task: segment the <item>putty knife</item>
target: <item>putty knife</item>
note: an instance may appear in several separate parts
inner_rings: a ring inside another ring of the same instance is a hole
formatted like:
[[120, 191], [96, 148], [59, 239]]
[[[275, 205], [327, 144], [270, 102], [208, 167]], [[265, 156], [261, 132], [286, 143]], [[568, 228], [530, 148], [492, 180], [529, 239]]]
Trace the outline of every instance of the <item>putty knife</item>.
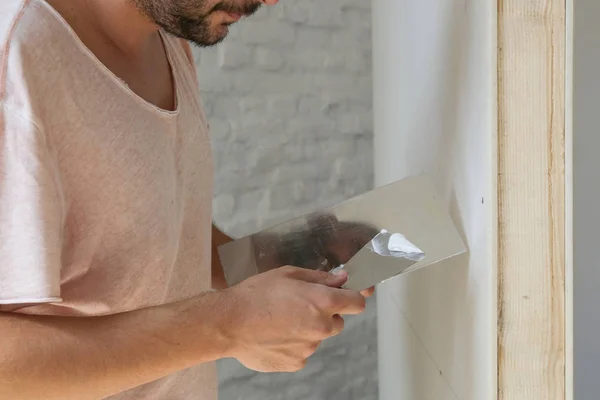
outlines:
[[228, 285], [234, 285], [253, 275], [285, 265], [328, 271], [342, 268], [347, 271], [349, 278], [343, 288], [355, 290], [363, 290], [394, 277], [441, 261], [465, 252], [466, 248], [448, 213], [441, 203], [431, 182], [424, 174], [404, 179], [378, 188], [323, 210], [303, 216], [233, 241], [219, 247], [218, 251]]

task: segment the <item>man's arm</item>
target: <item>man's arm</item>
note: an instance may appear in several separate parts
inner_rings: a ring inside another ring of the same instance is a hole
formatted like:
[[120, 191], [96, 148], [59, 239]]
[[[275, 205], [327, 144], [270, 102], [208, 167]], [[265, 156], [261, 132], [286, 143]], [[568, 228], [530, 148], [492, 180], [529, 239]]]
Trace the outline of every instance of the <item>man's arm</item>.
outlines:
[[212, 287], [215, 289], [224, 289], [228, 287], [225, 277], [223, 267], [219, 258], [218, 251], [218, 247], [223, 244], [227, 243], [233, 240], [233, 239], [225, 234], [221, 231], [213, 224], [212, 227]]
[[364, 298], [358, 293], [338, 289], [347, 279], [346, 275], [334, 275], [290, 267], [286, 267], [255, 276], [239, 285], [222, 291], [210, 292], [186, 301], [108, 316], [84, 317], [33, 316], [0, 312], [0, 397], [13, 400], [96, 400], [114, 395], [195, 365], [227, 357], [235, 358], [248, 367], [262, 372], [291, 372], [301, 369], [323, 340], [339, 333], [343, 328], [343, 319], [339, 316], [362, 313], [365, 306]]
[[113, 395], [195, 365], [229, 356], [226, 352], [232, 349], [225, 333], [229, 313], [222, 292], [214, 292], [191, 300], [110, 316], [85, 318], [33, 316], [0, 312], [0, 389], [1, 397], [13, 400], [28, 399], [62, 400], [95, 400]]

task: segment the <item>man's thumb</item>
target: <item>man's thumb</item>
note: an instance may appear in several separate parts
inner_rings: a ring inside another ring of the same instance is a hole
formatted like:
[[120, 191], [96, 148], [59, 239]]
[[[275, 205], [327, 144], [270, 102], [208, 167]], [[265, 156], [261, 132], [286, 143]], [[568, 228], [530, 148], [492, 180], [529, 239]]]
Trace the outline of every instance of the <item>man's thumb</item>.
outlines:
[[348, 272], [340, 269], [341, 270], [336, 270], [328, 274], [330, 275], [329, 280], [330, 283], [326, 283], [327, 286], [329, 286], [338, 288], [345, 284], [348, 279]]

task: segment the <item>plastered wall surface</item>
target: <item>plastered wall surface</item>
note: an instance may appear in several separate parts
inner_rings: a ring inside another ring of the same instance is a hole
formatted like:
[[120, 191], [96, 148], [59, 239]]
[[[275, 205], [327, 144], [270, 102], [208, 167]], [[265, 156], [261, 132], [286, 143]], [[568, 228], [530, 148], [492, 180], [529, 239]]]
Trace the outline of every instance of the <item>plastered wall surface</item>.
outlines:
[[375, 176], [377, 185], [426, 171], [434, 178], [439, 194], [467, 244], [468, 254], [390, 281], [381, 286], [377, 296], [378, 315], [380, 400], [476, 400], [496, 398], [496, 283], [495, 254], [496, 193], [493, 184], [496, 180], [495, 134], [496, 108], [496, 2], [468, 0], [394, 0], [373, 0], [372, 5], [373, 20], [375, 156]]
[[[214, 49], [194, 49], [203, 101], [211, 127], [216, 165], [215, 220], [227, 233], [238, 236], [346, 199], [370, 189], [373, 183], [371, 37], [371, 19], [370, 2], [363, 0], [303, 0], [299, 2], [282, 2], [274, 7], [262, 9], [258, 14], [233, 26], [229, 39]], [[364, 315], [348, 319], [345, 333], [325, 343], [303, 371], [297, 374], [257, 374], [242, 367], [235, 361], [227, 360], [219, 363], [220, 381], [220, 399], [227, 400], [295, 400], [376, 400], [378, 390], [375, 303], [371, 301]]]

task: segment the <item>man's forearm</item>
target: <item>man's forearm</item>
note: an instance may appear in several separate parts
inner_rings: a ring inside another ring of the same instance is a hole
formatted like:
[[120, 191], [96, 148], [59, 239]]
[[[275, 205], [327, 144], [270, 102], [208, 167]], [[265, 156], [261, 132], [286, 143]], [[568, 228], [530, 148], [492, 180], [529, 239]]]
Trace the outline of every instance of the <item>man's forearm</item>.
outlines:
[[215, 292], [187, 301], [115, 315], [100, 317], [53, 317], [0, 313], [0, 397], [15, 400], [25, 399], [66, 400], [97, 400], [155, 380], [183, 369], [229, 356], [225, 330], [229, 313], [224, 307], [230, 302], [221, 299], [223, 292]]

